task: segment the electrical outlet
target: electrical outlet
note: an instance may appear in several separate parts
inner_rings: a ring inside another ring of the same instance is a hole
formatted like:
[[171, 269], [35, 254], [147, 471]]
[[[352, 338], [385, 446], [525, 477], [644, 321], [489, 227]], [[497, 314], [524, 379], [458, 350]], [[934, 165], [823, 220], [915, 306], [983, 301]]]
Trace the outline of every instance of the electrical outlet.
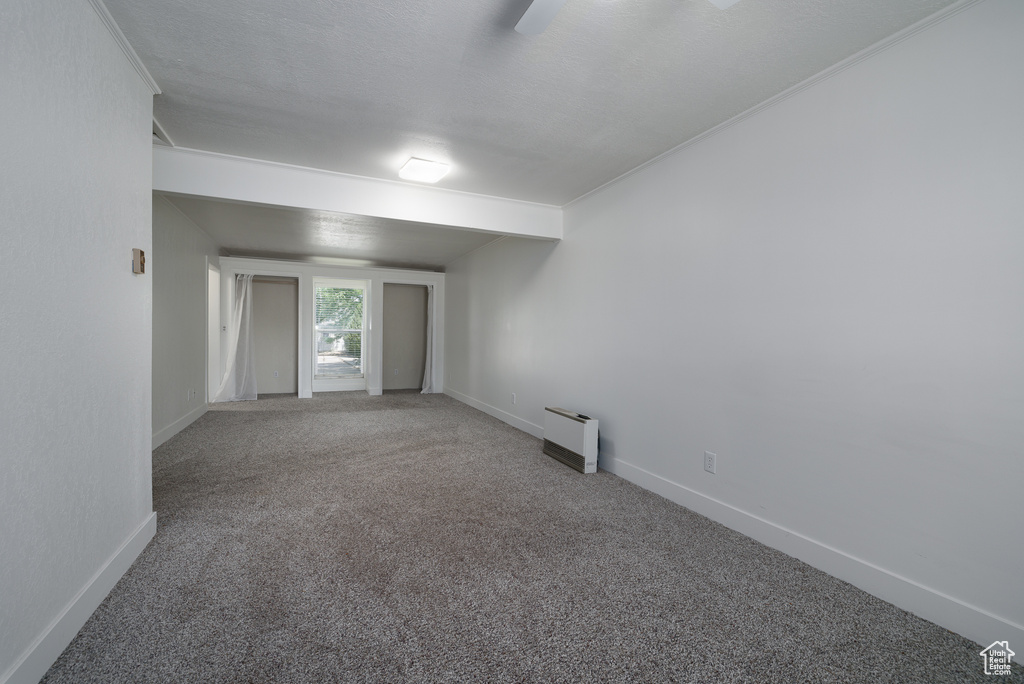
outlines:
[[279, 371], [275, 370], [274, 372], [273, 370], [273, 377], [277, 378], [278, 376], [279, 378]]
[[511, 402], [514, 406], [515, 405], [517, 400], [516, 393], [512, 393]]
[[714, 474], [716, 473], [716, 463], [717, 455], [711, 452], [705, 451], [704, 454], [704, 469], [708, 472]]
[[394, 374], [396, 377], [399, 373], [399, 370], [400, 369], [396, 368], [394, 370]]

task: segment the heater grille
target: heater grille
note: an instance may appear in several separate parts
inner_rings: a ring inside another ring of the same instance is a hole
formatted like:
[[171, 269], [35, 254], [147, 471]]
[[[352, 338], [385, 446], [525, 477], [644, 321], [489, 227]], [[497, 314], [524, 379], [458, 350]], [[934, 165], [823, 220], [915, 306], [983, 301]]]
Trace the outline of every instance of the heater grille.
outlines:
[[598, 421], [588, 416], [556, 407], [545, 407], [543, 452], [555, 459], [583, 473], [597, 473], [598, 449]]
[[545, 439], [543, 449], [544, 453], [569, 466], [581, 472], [585, 472], [585, 457], [549, 440]]

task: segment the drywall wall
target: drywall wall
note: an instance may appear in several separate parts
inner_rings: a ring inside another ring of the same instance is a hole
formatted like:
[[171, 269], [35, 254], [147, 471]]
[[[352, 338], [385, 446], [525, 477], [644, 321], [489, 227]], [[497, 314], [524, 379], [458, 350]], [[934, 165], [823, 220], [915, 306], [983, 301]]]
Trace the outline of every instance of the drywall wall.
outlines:
[[256, 382], [259, 395], [275, 393], [297, 393], [298, 280], [253, 280], [253, 331], [256, 354]]
[[[963, 6], [864, 59], [851, 61], [829, 75], [565, 208], [565, 238], [555, 247], [513, 238], [485, 247], [448, 266], [447, 392], [538, 435], [545, 404], [580, 410], [601, 420], [601, 465], [984, 644], [1003, 638], [1024, 644], [1024, 593], [1018, 588], [1024, 553], [1015, 531], [1023, 529], [1024, 361], [1024, 137], [1021, 133], [1024, 2], [991, 0]], [[702, 470], [703, 451], [717, 452], [717, 475]]]
[[35, 682], [39, 679], [155, 532], [151, 482], [151, 394], [152, 276], [132, 274], [132, 248], [151, 251], [151, 131], [153, 91], [127, 57], [98, 7], [84, 0], [5, 0], [0, 11], [0, 128], [0, 290], [4, 295], [0, 313], [0, 434], [4, 435], [0, 463], [0, 682]]
[[426, 286], [385, 283], [383, 289], [384, 302], [383, 309], [383, 390], [422, 388], [425, 365], [426, 351], [427, 293]]
[[153, 248], [147, 264], [151, 273], [153, 288], [153, 449], [157, 447], [203, 414], [207, 408], [207, 306], [208, 264], [218, 262], [217, 247], [211, 238], [161, 195], [153, 195]]

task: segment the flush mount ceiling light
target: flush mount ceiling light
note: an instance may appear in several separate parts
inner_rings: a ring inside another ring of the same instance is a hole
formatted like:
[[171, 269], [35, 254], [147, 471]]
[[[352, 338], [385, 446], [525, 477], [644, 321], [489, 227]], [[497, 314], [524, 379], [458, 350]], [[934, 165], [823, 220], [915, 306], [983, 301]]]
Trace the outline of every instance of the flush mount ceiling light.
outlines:
[[418, 158], [410, 158], [400, 170], [399, 175], [402, 179], [428, 183], [435, 183], [445, 176], [449, 172], [450, 166], [443, 163], [430, 161]]

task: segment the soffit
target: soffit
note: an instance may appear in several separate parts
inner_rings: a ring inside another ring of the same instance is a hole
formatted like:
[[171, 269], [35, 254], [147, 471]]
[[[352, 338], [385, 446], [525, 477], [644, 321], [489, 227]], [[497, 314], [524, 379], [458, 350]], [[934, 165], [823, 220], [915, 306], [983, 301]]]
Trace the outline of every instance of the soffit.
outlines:
[[304, 260], [314, 257], [332, 263], [356, 266], [402, 268], [443, 272], [445, 264], [502, 236], [436, 225], [331, 212], [285, 208], [179, 195], [163, 195], [166, 199], [215, 241], [225, 256]]

